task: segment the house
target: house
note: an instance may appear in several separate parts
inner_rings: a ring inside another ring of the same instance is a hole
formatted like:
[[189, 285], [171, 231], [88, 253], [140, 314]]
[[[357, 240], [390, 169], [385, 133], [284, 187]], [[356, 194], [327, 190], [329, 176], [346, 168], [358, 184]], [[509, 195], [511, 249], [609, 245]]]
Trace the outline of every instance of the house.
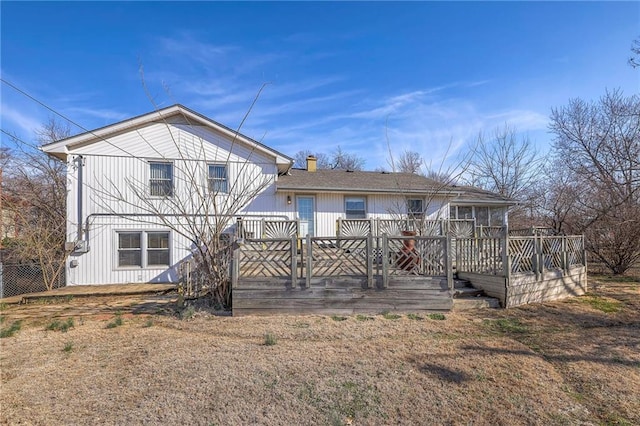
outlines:
[[177, 264], [192, 254], [194, 243], [187, 223], [195, 218], [215, 218], [216, 225], [232, 231], [239, 217], [247, 221], [298, 221], [299, 236], [335, 236], [339, 221], [380, 220], [402, 217], [423, 220], [473, 220], [486, 227], [502, 227], [508, 224], [508, 209], [515, 201], [475, 188], [448, 186], [414, 174], [333, 170], [319, 170], [313, 157], [308, 158], [306, 169], [294, 169], [292, 158], [181, 105], [175, 105], [43, 146], [43, 151], [67, 163], [68, 194], [67, 203], [68, 249], [72, 251], [67, 264], [67, 285], [145, 282], [177, 282]]

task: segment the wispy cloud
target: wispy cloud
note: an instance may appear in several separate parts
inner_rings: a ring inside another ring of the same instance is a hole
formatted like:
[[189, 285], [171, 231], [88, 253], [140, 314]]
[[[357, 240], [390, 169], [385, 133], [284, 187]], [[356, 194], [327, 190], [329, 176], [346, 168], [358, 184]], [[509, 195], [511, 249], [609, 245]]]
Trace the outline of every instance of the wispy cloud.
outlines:
[[118, 121], [123, 120], [129, 117], [129, 114], [115, 110], [95, 108], [83, 107], [71, 107], [66, 109], [66, 112], [75, 116], [88, 116], [97, 118], [103, 120]]
[[1, 109], [0, 118], [2, 122], [2, 126], [3, 130], [10, 131], [10, 126], [6, 126], [8, 121], [19, 128], [27, 135], [32, 136], [36, 130], [42, 126], [42, 122], [37, 118], [16, 109], [3, 102], [1, 105]]

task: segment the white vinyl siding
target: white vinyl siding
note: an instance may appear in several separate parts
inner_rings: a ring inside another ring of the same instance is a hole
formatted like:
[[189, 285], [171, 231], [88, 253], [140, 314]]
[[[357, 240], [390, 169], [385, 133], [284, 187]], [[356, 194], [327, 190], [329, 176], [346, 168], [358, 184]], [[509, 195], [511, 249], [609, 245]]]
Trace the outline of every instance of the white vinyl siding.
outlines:
[[173, 164], [169, 162], [149, 162], [150, 173], [149, 178], [149, 192], [151, 196], [166, 197], [172, 197], [174, 192], [173, 171]]
[[347, 219], [366, 219], [366, 197], [345, 197], [345, 213]]
[[228, 193], [228, 181], [227, 166], [223, 164], [208, 164], [208, 187], [210, 192], [215, 194], [222, 193]]

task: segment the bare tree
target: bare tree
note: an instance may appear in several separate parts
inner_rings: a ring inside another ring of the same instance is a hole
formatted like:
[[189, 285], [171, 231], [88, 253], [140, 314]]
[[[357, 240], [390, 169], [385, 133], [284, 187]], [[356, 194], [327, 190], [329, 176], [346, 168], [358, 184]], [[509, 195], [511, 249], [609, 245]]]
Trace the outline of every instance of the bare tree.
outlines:
[[489, 139], [481, 133], [473, 150], [469, 169], [465, 177], [468, 183], [499, 194], [507, 198], [516, 199], [520, 202], [518, 206], [513, 207], [510, 212], [510, 222], [516, 226], [529, 224], [528, 214], [531, 210], [533, 190], [538, 178], [541, 164], [541, 158], [536, 151], [528, 137], [518, 137], [517, 130], [506, 125], [504, 127], [495, 129], [492, 138]]
[[[412, 223], [419, 229], [422, 234], [427, 235], [437, 232], [436, 228], [432, 228], [435, 224], [433, 220], [445, 219], [445, 213], [442, 208], [442, 195], [452, 188], [468, 168], [469, 160], [469, 155], [465, 153], [451, 163], [447, 163], [448, 155], [453, 145], [453, 141], [449, 142], [444, 156], [438, 165], [434, 166], [432, 162], [426, 164], [419, 153], [408, 151], [404, 152], [396, 159], [387, 134], [386, 138], [389, 157], [387, 161], [393, 173], [415, 174], [416, 186], [407, 183], [412, 180], [403, 179], [402, 184], [398, 178], [398, 192], [404, 196], [400, 200], [393, 203], [387, 212], [399, 219], [413, 219], [409, 221], [401, 221], [407, 225]], [[415, 198], [420, 198], [422, 202], [422, 208], [420, 212], [414, 210], [417, 205], [410, 205]], [[410, 194], [417, 188], [427, 193], [426, 197], [417, 197]], [[425, 174], [415, 172], [419, 160], [428, 172]], [[427, 178], [430, 187], [425, 188], [423, 178]]]
[[294, 167], [303, 169], [306, 168], [306, 162], [308, 157], [311, 156], [315, 157], [317, 161], [317, 169], [331, 169], [331, 162], [327, 154], [320, 152], [313, 152], [309, 150], [303, 150], [297, 152], [294, 156]]
[[348, 170], [359, 171], [363, 169], [365, 163], [365, 159], [355, 154], [351, 154], [344, 151], [339, 145], [336, 150], [332, 153], [331, 169], [342, 170]]
[[640, 67], [640, 37], [633, 40], [631, 49], [632, 55], [628, 60], [629, 65], [633, 67], [634, 68]]
[[[17, 262], [37, 262], [42, 272], [45, 285], [49, 291], [60, 279], [65, 267], [65, 261], [68, 253], [65, 249], [66, 233], [66, 164], [41, 152], [35, 146], [11, 136], [17, 147], [15, 151], [4, 150], [3, 155], [2, 202], [3, 212], [15, 230], [15, 236], [8, 242], [8, 256]], [[68, 137], [70, 132], [69, 127], [52, 119], [35, 132], [37, 143], [44, 144]]]
[[424, 165], [424, 161], [421, 155], [418, 152], [406, 150], [399, 156], [397, 163], [397, 170], [402, 173], [423, 174], [421, 171]]
[[566, 107], [552, 109], [550, 130], [554, 133], [554, 147], [556, 154], [570, 173], [573, 181], [581, 183], [575, 202], [575, 213], [572, 219], [573, 228], [585, 234], [587, 249], [614, 273], [621, 274], [640, 260], [640, 97], [636, 95], [626, 97], [618, 90], [606, 93], [598, 102], [588, 102], [573, 98]]
[[468, 172], [471, 181], [485, 189], [495, 192], [507, 198], [516, 198], [529, 190], [536, 181], [536, 170], [540, 163], [540, 159], [528, 137], [518, 138], [516, 130], [505, 125], [504, 127], [495, 129], [493, 136], [489, 141], [483, 134], [478, 135], [478, 140], [472, 156]]
[[362, 170], [366, 160], [355, 154], [345, 152], [339, 145], [338, 148], [330, 155], [320, 152], [313, 153], [309, 150], [298, 151], [294, 157], [294, 167], [301, 168], [306, 168], [306, 161], [308, 156], [314, 156], [317, 160], [317, 169], [324, 169], [349, 170], [359, 171]]
[[577, 179], [563, 163], [562, 158], [555, 158], [543, 167], [541, 176], [533, 191], [533, 197], [534, 203], [530, 206], [532, 210], [530, 215], [534, 220], [531, 225], [539, 224], [536, 220], [541, 220], [543, 224], [551, 228], [558, 234], [565, 234], [580, 233], [580, 230], [574, 229], [573, 224], [577, 209], [578, 198], [584, 183]]

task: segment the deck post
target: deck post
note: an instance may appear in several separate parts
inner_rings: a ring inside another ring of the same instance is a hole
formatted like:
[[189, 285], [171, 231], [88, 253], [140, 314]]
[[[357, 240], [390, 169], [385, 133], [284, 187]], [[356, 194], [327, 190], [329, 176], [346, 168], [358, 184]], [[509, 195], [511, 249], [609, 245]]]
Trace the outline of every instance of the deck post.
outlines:
[[383, 234], [382, 237], [382, 288], [388, 288], [389, 274], [389, 260], [390, 256], [389, 249], [388, 238], [387, 234]]
[[535, 235], [534, 238], [534, 257], [535, 261], [533, 267], [534, 265], [534, 271], [536, 275], [536, 279], [537, 281], [541, 280], [541, 277], [543, 269], [542, 241], [539, 236]]
[[509, 282], [511, 270], [510, 258], [509, 253], [509, 236], [505, 233], [504, 237], [501, 240], [501, 244], [503, 244], [502, 251], [502, 258], [504, 274], [506, 281]]
[[312, 271], [312, 266], [313, 262], [312, 257], [312, 244], [311, 237], [308, 233], [306, 236], [306, 246], [307, 251], [306, 268], [306, 274], [305, 287], [309, 289], [311, 285]]
[[447, 282], [447, 286], [452, 293], [454, 290], [453, 267], [452, 257], [450, 253], [451, 241], [451, 236], [447, 235], [446, 237], [440, 240], [444, 245], [444, 256], [446, 272]]
[[241, 254], [241, 250], [238, 246], [233, 252], [232, 258], [231, 277], [231, 282], [232, 290], [238, 287], [240, 268]]
[[242, 217], [238, 217], [237, 219], [236, 226], [236, 238], [244, 238], [243, 235], [243, 221]]
[[341, 235], [342, 231], [342, 219], [340, 216], [337, 220], [336, 229], [336, 236], [338, 237]]
[[265, 220], [263, 217], [261, 220], [261, 228], [260, 233], [261, 237], [259, 238], [266, 238], [266, 233]]
[[367, 236], [366, 245], [366, 250], [367, 272], [367, 279], [366, 288], [373, 288], [373, 258], [374, 254], [373, 241], [373, 236], [370, 231]]
[[565, 236], [561, 236], [561, 266], [566, 276], [567, 274], [568, 276], [569, 268], [569, 263], [567, 249], [567, 241]]
[[297, 276], [298, 278], [297, 269], [297, 236], [293, 235], [291, 238], [291, 278], [292, 282], [291, 284], [292, 288], [297, 288]]

